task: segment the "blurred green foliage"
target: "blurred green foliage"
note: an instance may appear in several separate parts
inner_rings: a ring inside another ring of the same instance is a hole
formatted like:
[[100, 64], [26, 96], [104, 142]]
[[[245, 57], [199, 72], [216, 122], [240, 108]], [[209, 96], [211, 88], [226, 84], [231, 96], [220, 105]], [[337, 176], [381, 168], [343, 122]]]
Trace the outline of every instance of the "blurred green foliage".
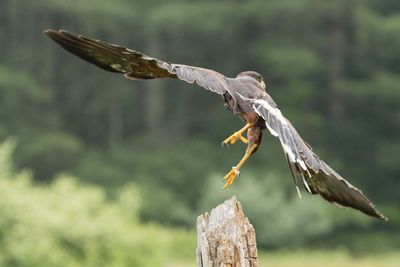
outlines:
[[[293, 0], [271, 1], [191, 1], [183, 0], [161, 1], [100, 1], [2, 0], [0, 7], [0, 139], [12, 136], [17, 143], [13, 159], [17, 170], [27, 169], [32, 171], [32, 178], [5, 179], [9, 201], [18, 201], [21, 189], [26, 203], [49, 210], [64, 187], [73, 198], [81, 198], [102, 211], [111, 205], [115, 217], [128, 215], [118, 203], [122, 190], [133, 182], [140, 191], [142, 203], [131, 215], [142, 222], [155, 222], [170, 226], [193, 227], [196, 216], [234, 193], [243, 201], [245, 210], [256, 227], [260, 246], [272, 248], [307, 246], [330, 247], [345, 246], [355, 250], [379, 250], [400, 247], [398, 233], [400, 225], [399, 187], [400, 159], [400, 45], [400, 7], [397, 0], [344, 1]], [[195, 65], [215, 69], [229, 76], [248, 69], [258, 71], [266, 78], [268, 91], [305, 139], [314, 146], [315, 151], [336, 170], [364, 191], [391, 220], [384, 224], [351, 211], [336, 209], [314, 196], [305, 196], [299, 201], [278, 141], [266, 134], [262, 146], [243, 170], [240, 179], [227, 191], [220, 190], [219, 180], [242, 156], [245, 147], [237, 145], [223, 151], [219, 145], [224, 138], [243, 124], [224, 109], [221, 100], [200, 88], [177, 81], [128, 81], [119, 76], [104, 72], [68, 54], [42, 35], [42, 31], [48, 28], [61, 28], [130, 47], [167, 61]], [[59, 220], [55, 233], [68, 224], [68, 204], [59, 208], [48, 223], [40, 213], [23, 227], [37, 220], [47, 226], [53, 220]], [[114, 240], [118, 251], [110, 257], [129, 257], [124, 253], [132, 246], [126, 238], [127, 234]], [[100, 238], [107, 239], [110, 234], [104, 225], [98, 229]], [[89, 224], [88, 206], [82, 205], [82, 220]], [[85, 244], [79, 245], [72, 239], [73, 249], [89, 251]], [[94, 214], [104, 224], [115, 219]], [[127, 226], [118, 226], [117, 231], [131, 233]], [[63, 257], [65, 251], [59, 250], [54, 257]], [[53, 246], [57, 241], [47, 240], [46, 244]], [[110, 248], [95, 248], [93, 253]], [[20, 215], [14, 214], [13, 220], [18, 220]], [[43, 230], [50, 239], [52, 234]]]
[[2, 249], [0, 253], [0, 266], [97, 266], [165, 266], [169, 261], [171, 257], [178, 255], [182, 257], [193, 254], [195, 244], [194, 235], [185, 231], [168, 229], [155, 225], [144, 225], [139, 222], [138, 215], [138, 209], [140, 205], [140, 195], [136, 186], [132, 184], [121, 188], [112, 202], [107, 198], [104, 190], [97, 186], [81, 185], [76, 178], [66, 175], [58, 175], [49, 185], [33, 185], [31, 179], [31, 175], [28, 171], [17, 173], [12, 172], [9, 158], [14, 142], [10, 140], [0, 145], [0, 242]]

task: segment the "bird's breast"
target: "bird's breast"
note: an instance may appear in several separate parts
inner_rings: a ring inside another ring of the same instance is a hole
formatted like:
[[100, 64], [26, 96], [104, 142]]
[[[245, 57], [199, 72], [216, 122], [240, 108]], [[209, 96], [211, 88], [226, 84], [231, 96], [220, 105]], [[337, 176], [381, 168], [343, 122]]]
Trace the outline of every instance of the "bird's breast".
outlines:
[[248, 123], [250, 123], [257, 127], [261, 129], [265, 129], [265, 123], [264, 121], [256, 112], [252, 111], [250, 112], [242, 112], [240, 116]]

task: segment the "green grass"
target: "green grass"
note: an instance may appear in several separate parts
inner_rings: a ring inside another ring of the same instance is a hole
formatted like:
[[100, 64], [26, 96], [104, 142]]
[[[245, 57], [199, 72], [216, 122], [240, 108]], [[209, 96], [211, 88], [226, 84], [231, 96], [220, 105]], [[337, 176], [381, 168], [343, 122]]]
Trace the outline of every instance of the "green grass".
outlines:
[[333, 252], [325, 251], [299, 251], [297, 252], [271, 252], [261, 253], [260, 258], [260, 266], [287, 267], [318, 267], [322, 266], [327, 267], [338, 267], [336, 266], [345, 267], [373, 267], [377, 266], [384, 267], [397, 267], [400, 263], [400, 253], [394, 253], [374, 254], [354, 256], [344, 251], [331, 251]]
[[[344, 251], [338, 250], [333, 251], [318, 251], [272, 252], [259, 252], [259, 259], [260, 267], [340, 267], [398, 267], [400, 263], [400, 252], [394, 252], [378, 254], [370, 254], [354, 256]], [[172, 263], [167, 267], [195, 267], [196, 265], [195, 253], [193, 253], [193, 261], [180, 261]]]

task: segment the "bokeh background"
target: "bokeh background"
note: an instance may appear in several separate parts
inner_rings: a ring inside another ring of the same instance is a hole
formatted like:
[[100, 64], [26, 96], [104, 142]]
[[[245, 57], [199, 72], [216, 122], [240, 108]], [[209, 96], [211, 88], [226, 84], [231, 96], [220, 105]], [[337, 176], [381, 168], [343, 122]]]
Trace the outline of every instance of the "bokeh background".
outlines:
[[[241, 200], [246, 214], [255, 227], [262, 266], [400, 266], [400, 2], [396, 0], [337, 0], [224, 1], [60, 0], [1, 0], [0, 8], [0, 266], [195, 266], [195, 217], [235, 194]], [[262, 146], [243, 169], [240, 178], [225, 192], [218, 180], [241, 158], [245, 148], [241, 143], [224, 150], [219, 143], [244, 124], [225, 109], [219, 97], [199, 87], [173, 80], [129, 81], [119, 75], [105, 72], [65, 52], [41, 33], [47, 28], [64, 29], [129, 47], [167, 61], [210, 68], [232, 77], [244, 70], [256, 70], [265, 77], [269, 93], [303, 136], [320, 156], [341, 174], [363, 190], [390, 221], [384, 222], [367, 217], [356, 211], [336, 208], [316, 196], [298, 198], [278, 140], [266, 133]]]

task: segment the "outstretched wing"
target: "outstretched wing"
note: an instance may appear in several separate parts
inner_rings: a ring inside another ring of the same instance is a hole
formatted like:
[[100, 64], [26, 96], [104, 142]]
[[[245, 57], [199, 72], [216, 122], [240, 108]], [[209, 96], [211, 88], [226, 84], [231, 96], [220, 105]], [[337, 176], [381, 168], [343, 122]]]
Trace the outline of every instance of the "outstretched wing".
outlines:
[[175, 78], [191, 83], [195, 82], [199, 85], [211, 91], [222, 95], [229, 89], [225, 76], [212, 70], [197, 67], [168, 63], [148, 56], [136, 51], [117, 45], [79, 35], [62, 30], [57, 31], [53, 30], [46, 30], [44, 33], [53, 40], [70, 52], [87, 61], [105, 70], [124, 74], [125, 77], [131, 79], [151, 79], [168, 77]]
[[250, 101], [255, 112], [265, 120], [265, 124], [272, 135], [278, 137], [281, 143], [297, 186], [297, 184], [300, 179], [309, 193], [315, 194], [319, 194], [328, 201], [342, 206], [355, 208], [368, 215], [385, 220], [388, 219], [378, 211], [370, 200], [357, 188], [351, 184], [332, 169], [313, 152], [311, 148], [301, 137], [289, 121], [283, 115], [269, 95], [265, 93], [261, 99], [253, 99], [243, 98], [247, 101]]

